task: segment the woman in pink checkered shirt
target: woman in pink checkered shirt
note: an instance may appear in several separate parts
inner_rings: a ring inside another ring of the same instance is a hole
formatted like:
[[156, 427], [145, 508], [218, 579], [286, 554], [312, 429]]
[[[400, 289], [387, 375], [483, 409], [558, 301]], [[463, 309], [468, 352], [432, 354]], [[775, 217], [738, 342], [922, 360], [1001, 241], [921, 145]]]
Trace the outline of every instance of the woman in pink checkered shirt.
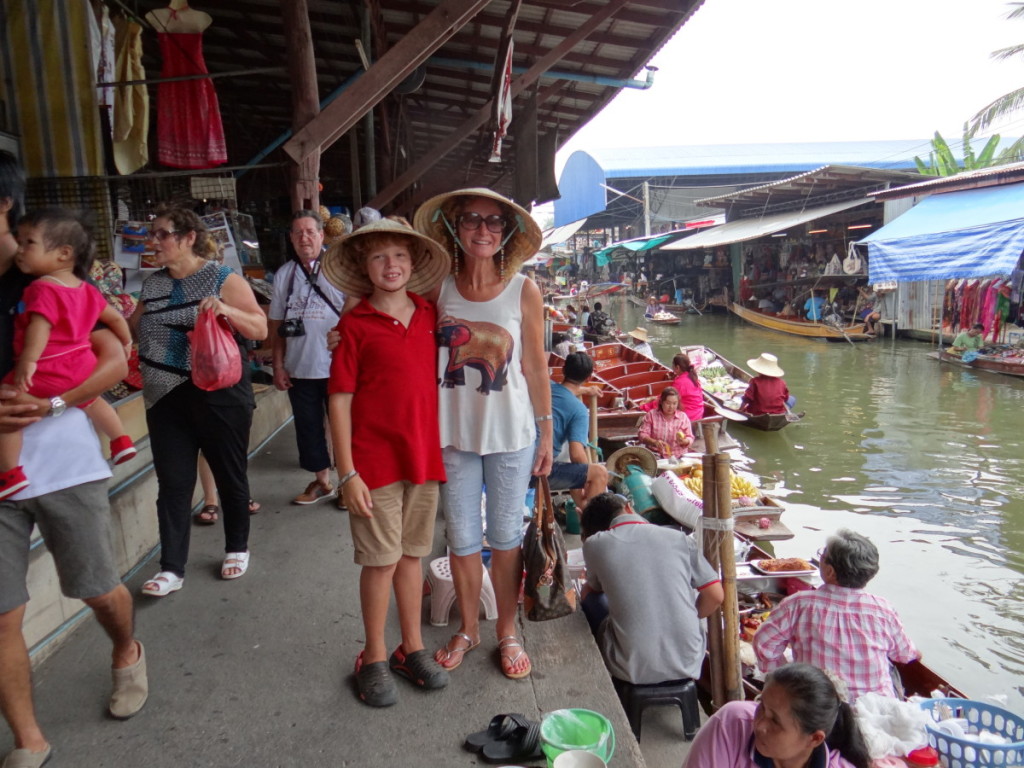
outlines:
[[769, 671], [783, 663], [784, 648], [790, 647], [794, 661], [805, 662], [833, 672], [848, 685], [851, 703], [868, 691], [900, 699], [891, 672], [891, 662], [909, 663], [920, 657], [894, 608], [883, 598], [867, 592], [864, 588], [879, 570], [879, 551], [869, 539], [853, 531], [841, 530], [827, 539], [826, 546], [819, 554], [819, 568], [824, 585], [819, 588], [796, 593], [783, 600], [754, 636], [753, 646], [762, 669]]
[[684, 411], [679, 409], [680, 398], [678, 390], [673, 387], [666, 387], [659, 396], [658, 407], [647, 413], [640, 427], [638, 436], [641, 443], [663, 458], [671, 458], [681, 456], [685, 453], [694, 440], [690, 420]]

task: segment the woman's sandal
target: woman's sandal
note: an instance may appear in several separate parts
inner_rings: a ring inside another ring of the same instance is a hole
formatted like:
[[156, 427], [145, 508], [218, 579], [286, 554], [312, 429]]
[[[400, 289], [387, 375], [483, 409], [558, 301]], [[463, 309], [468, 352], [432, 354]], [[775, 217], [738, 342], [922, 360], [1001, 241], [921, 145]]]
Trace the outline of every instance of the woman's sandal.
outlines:
[[[440, 659], [436, 654], [435, 658], [442, 667], [449, 671], [453, 670], [460, 666], [464, 658], [465, 654], [477, 647], [481, 643], [478, 639], [475, 643], [466, 633], [458, 632], [452, 636], [444, 648], [439, 651]], [[467, 645], [464, 647], [450, 648], [451, 642], [461, 640], [465, 641]], [[454, 659], [454, 663], [450, 662]]]
[[[249, 563], [250, 556], [249, 552], [239, 552], [237, 553], [227, 553], [222, 563], [221, 574], [222, 579], [229, 580], [240, 578], [246, 573]], [[227, 573], [231, 570], [235, 570], [235, 573]]]
[[219, 520], [219, 506], [210, 504], [205, 506], [197, 513], [192, 517], [196, 525], [213, 525]]
[[166, 571], [161, 571], [152, 578], [144, 583], [141, 589], [142, 594], [155, 597], [163, 597], [181, 589], [183, 585], [183, 578], [172, 572]]
[[[507, 636], [500, 639], [498, 645], [498, 649], [502, 672], [508, 679], [522, 679], [530, 675], [532, 671], [532, 665], [522, 645], [515, 636]], [[513, 671], [516, 664], [522, 657], [526, 657], [527, 666], [524, 670], [517, 672]], [[504, 654], [503, 651], [511, 648], [520, 648], [519, 652], [512, 656]]]

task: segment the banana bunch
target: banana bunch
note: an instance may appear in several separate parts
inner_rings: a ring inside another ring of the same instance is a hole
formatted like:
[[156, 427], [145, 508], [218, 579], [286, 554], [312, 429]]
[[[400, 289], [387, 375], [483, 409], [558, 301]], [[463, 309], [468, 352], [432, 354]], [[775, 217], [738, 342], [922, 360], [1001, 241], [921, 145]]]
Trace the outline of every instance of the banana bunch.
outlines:
[[734, 498], [744, 497], [757, 498], [761, 495], [758, 488], [748, 479], [737, 474], [733, 474], [731, 478], [731, 497]]
[[[733, 499], [744, 497], [757, 498], [761, 495], [758, 489], [749, 479], [736, 474], [731, 475], [731, 490], [730, 494]], [[702, 472], [696, 471], [700, 468], [694, 468], [690, 476], [681, 478], [683, 484], [697, 495], [702, 495], [703, 487], [703, 481]]]

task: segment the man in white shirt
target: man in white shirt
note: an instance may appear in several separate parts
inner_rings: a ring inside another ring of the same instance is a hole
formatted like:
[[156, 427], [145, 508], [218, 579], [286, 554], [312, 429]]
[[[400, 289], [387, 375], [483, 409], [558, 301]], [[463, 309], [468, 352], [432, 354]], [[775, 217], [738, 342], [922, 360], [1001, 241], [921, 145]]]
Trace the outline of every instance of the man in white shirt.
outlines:
[[337, 491], [330, 478], [332, 461], [328, 450], [326, 424], [331, 354], [326, 345], [326, 335], [336, 326], [346, 297], [320, 274], [320, 256], [324, 242], [323, 224], [317, 212], [301, 209], [293, 214], [290, 236], [297, 258], [283, 265], [275, 275], [273, 299], [268, 314], [270, 335], [273, 346], [274, 385], [278, 390], [287, 391], [291, 404], [301, 467], [316, 476], [305, 490], [293, 499], [293, 503], [305, 505], [336, 497]]
[[[126, 376], [127, 367], [120, 343], [110, 331], [93, 332], [93, 344], [99, 361], [91, 377], [80, 386], [48, 402], [0, 388], [0, 431], [24, 430], [21, 460], [33, 482], [22, 492], [0, 502], [0, 700], [16, 746], [2, 764], [28, 768], [40, 768], [52, 753], [35, 717], [28, 650], [21, 629], [29, 597], [26, 586], [32, 528], [37, 525], [56, 566], [64, 596], [84, 600], [113, 642], [113, 691], [108, 708], [112, 716], [123, 719], [135, 715], [145, 703], [149, 693], [144, 649], [134, 636], [132, 598], [120, 579], [112, 547], [107, 481], [111, 474], [86, 414], [75, 406], [94, 398]], [[11, 345], [11, 326], [0, 324], [0, 344]]]

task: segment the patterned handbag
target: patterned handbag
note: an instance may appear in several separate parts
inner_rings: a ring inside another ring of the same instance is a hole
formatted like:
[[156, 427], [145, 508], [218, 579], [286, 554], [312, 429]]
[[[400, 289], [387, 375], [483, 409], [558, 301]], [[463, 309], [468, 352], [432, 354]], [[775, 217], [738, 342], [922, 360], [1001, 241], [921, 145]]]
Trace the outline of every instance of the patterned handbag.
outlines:
[[562, 534], [554, 519], [554, 509], [547, 477], [540, 477], [536, 491], [534, 518], [527, 530], [523, 545], [523, 555], [526, 574], [524, 588], [524, 606], [527, 618], [532, 621], [542, 621], [559, 618], [575, 612], [577, 608], [577, 595], [570, 577], [566, 559], [566, 549]]

